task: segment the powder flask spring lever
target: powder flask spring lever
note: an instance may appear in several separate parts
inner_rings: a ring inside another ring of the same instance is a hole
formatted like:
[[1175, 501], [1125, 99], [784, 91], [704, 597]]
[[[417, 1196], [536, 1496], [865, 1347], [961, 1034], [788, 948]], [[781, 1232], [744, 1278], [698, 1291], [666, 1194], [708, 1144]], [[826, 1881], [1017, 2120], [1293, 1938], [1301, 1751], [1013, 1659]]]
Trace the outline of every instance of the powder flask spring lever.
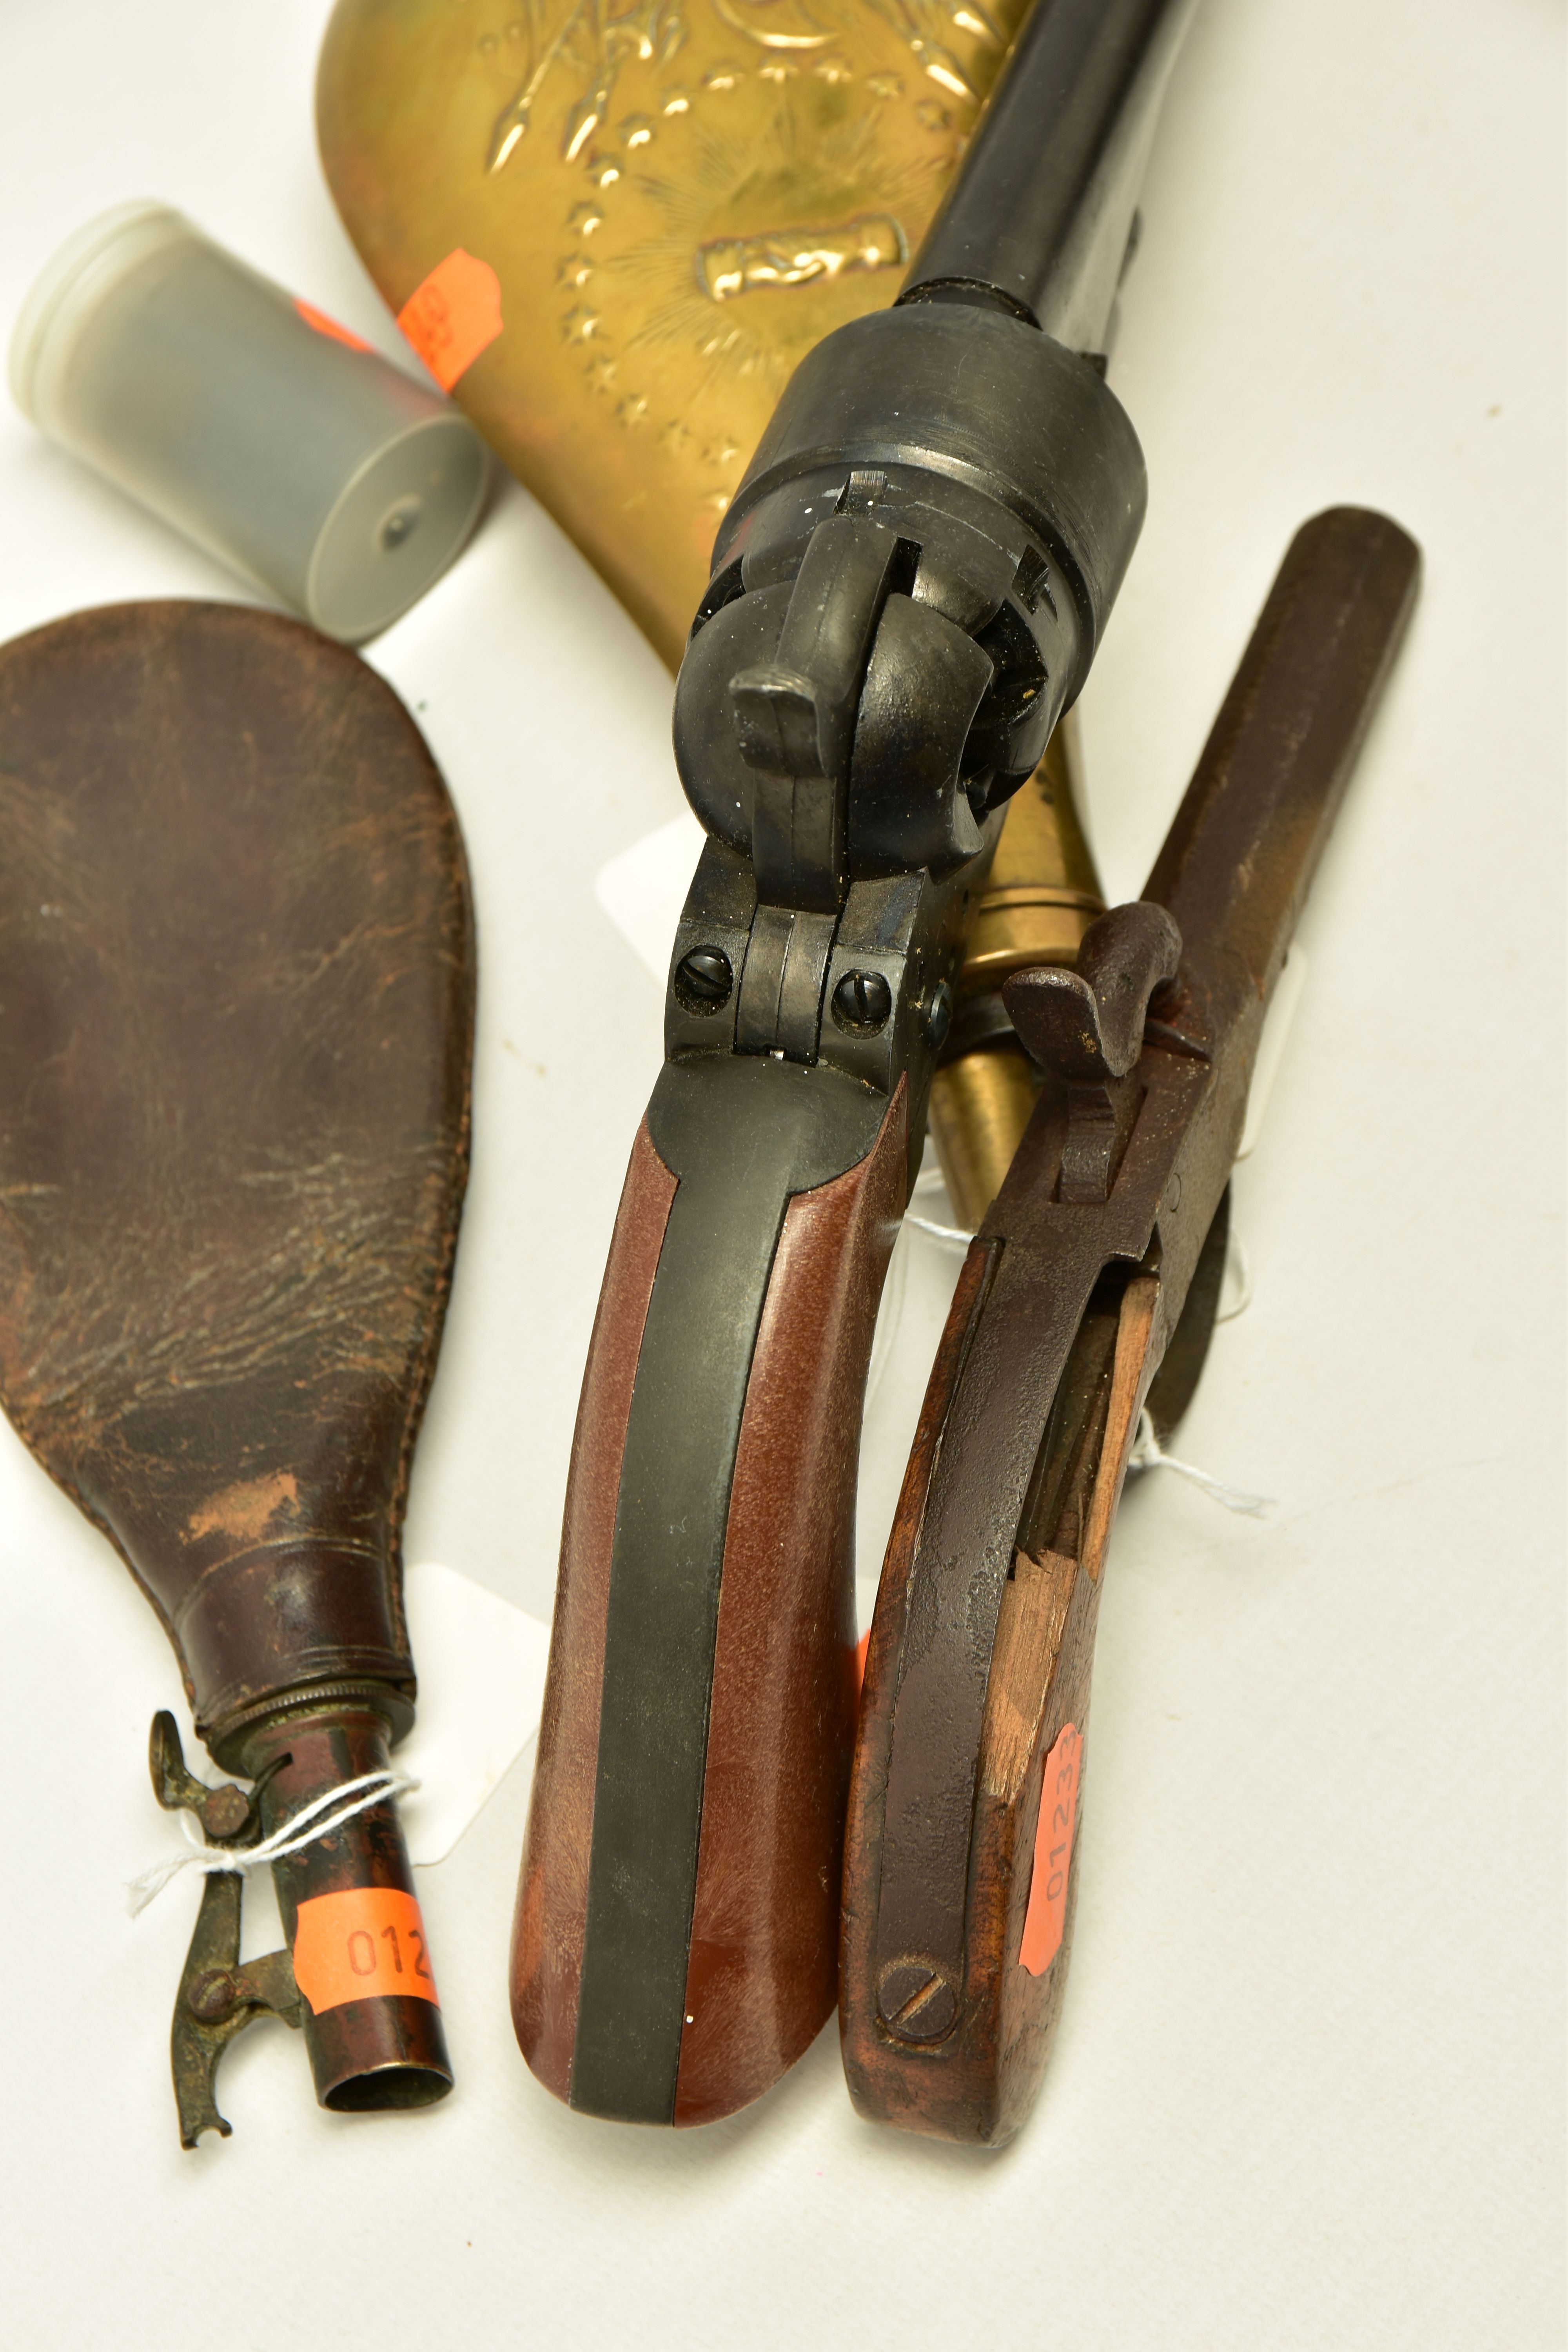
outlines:
[[[241, 1966], [240, 1943], [243, 1874], [216, 1871], [205, 1874], [198, 1914], [177, 1992], [171, 2034], [171, 2056], [181, 2144], [190, 2150], [207, 2128], [228, 2137], [232, 2130], [216, 2102], [216, 2074], [223, 2051], [250, 2022], [273, 2014], [296, 2030], [302, 2024], [304, 2005], [286, 1947]], [[174, 1717], [165, 1709], [154, 1716], [150, 1740], [150, 1764], [154, 1792], [163, 1808], [194, 1812], [210, 1846], [243, 1852], [262, 1837], [259, 1785], [247, 1795], [231, 1782], [211, 1789], [188, 1772]]]

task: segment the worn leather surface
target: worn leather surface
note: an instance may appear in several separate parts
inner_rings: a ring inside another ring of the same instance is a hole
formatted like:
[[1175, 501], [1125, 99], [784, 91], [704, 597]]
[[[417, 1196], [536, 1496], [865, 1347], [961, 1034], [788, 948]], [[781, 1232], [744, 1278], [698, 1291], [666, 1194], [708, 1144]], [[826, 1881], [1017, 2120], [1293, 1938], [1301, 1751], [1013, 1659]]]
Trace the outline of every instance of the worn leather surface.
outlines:
[[677, 1181], [656, 1151], [644, 1121], [633, 1148], [590, 1344], [570, 1463], [550, 1661], [512, 1940], [511, 1998], [517, 2038], [533, 2073], [562, 2100], [569, 2096], [586, 1914], [611, 1563], [625, 1436], [646, 1318]]
[[467, 1166], [474, 971], [472, 916], [461, 839], [442, 781], [413, 722], [390, 689], [353, 654], [291, 621], [243, 607], [164, 602], [77, 614], [0, 649], [0, 1402], [42, 1464], [126, 1558], [172, 1634], [203, 1736], [216, 1745], [246, 1710], [302, 1683], [343, 1676], [414, 1689], [400, 1591], [399, 1536], [414, 1440], [436, 1360]]

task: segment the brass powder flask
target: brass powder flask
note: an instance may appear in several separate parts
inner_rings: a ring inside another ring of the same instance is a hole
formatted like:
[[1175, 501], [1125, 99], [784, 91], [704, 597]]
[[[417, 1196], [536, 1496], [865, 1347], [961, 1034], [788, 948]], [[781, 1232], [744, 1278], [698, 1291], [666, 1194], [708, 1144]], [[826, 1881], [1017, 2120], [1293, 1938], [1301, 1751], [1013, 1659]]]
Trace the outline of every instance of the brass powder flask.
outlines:
[[340, 0], [324, 41], [318, 82], [318, 130], [328, 182], [353, 239], [391, 308], [398, 313], [450, 254], [461, 250], [496, 273], [502, 331], [451, 387], [476, 425], [594, 563], [674, 669], [708, 579], [714, 534], [790, 375], [809, 349], [852, 319], [891, 303], [953, 171], [1027, 1], [1021, 0]]
[[[1016, 0], [339, 0], [320, 58], [317, 127], [328, 183], [351, 236], [387, 302], [410, 326], [474, 424], [595, 566], [673, 670], [706, 585], [714, 536], [787, 381], [805, 354], [837, 327], [890, 304], [946, 191], [1027, 3]], [[976, 1225], [1000, 1183], [1036, 1097], [1036, 1076], [997, 1009], [1007, 971], [1045, 961], [1069, 962], [1103, 898], [1075, 808], [1071, 719], [1010, 807], [958, 986], [958, 1018], [931, 1096], [930, 1125], [961, 1223]], [[441, 268], [456, 254], [493, 273], [500, 331], [452, 378], [466, 352], [420, 332], [449, 300]]]

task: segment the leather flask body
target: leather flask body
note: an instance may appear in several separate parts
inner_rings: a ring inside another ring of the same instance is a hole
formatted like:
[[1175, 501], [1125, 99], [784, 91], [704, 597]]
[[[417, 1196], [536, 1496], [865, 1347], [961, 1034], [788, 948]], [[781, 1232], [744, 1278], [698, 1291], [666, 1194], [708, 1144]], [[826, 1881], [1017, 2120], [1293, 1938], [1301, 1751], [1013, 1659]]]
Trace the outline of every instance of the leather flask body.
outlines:
[[369, 1696], [395, 1737], [410, 1720], [415, 1681], [402, 1606], [399, 1538], [414, 1440], [437, 1357], [467, 1167], [474, 969], [468, 881], [456, 818], [433, 760], [396, 696], [355, 656], [291, 621], [235, 605], [170, 603], [109, 607], [58, 621], [0, 650], [0, 804], [7, 849], [0, 877], [0, 1399], [37, 1459], [120, 1550], [172, 1635], [201, 1735], [228, 1769], [243, 1769], [247, 1734], [283, 1698]]

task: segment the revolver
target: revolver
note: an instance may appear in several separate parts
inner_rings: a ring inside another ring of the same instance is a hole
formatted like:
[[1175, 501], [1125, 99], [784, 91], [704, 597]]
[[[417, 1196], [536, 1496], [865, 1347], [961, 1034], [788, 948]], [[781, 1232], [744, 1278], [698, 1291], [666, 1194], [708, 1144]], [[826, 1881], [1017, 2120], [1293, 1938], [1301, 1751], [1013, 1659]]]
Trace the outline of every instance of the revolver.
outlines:
[[588, 1356], [571, 1461], [552, 1642], [511, 1956], [514, 2025], [533, 2073], [576, 2109], [626, 2120], [686, 2126], [721, 2117], [763, 2092], [806, 2047], [834, 2008], [844, 1823], [858, 1705], [851, 1534], [864, 1385], [881, 1282], [923, 1144], [933, 1070], [953, 1021], [954, 986], [1009, 798], [1031, 776], [1087, 675], [1143, 519], [1145, 470], [1133, 427], [1104, 381], [1104, 350], [1154, 121], [1192, 0], [1038, 0], [897, 303], [828, 335], [793, 375], [722, 524], [676, 687], [674, 743], [683, 787], [708, 835], [669, 959], [664, 1065], [631, 1153]]

